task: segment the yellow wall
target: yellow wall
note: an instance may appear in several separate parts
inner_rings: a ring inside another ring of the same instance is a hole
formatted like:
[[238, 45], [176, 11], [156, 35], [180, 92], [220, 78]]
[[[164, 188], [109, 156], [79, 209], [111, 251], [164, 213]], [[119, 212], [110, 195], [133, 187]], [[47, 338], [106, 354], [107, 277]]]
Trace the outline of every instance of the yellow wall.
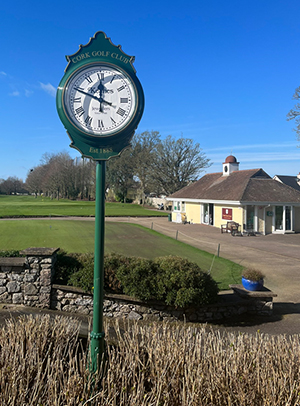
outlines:
[[258, 229], [257, 231], [263, 234], [264, 234], [265, 230], [264, 213], [264, 207], [262, 208], [258, 208], [258, 213], [257, 211], [258, 219]]
[[226, 220], [222, 219], [222, 208], [231, 208], [232, 210], [232, 221], [234, 221], [240, 224], [242, 229], [243, 229], [243, 225], [244, 221], [243, 222], [244, 215], [244, 211], [242, 207], [233, 206], [227, 205], [214, 205], [214, 225], [220, 229], [222, 224], [226, 224], [228, 220]]
[[194, 223], [198, 224], [201, 222], [200, 219], [200, 211], [201, 205], [198, 203], [194, 203], [186, 202], [185, 205], [185, 211], [187, 219], [187, 221], [191, 221]]

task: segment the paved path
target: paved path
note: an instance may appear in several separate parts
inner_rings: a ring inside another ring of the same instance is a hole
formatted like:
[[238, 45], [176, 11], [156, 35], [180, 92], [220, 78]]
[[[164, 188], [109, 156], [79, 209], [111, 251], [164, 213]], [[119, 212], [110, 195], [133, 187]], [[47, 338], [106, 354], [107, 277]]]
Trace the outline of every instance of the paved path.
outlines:
[[220, 256], [231, 260], [245, 266], [251, 266], [259, 269], [266, 275], [265, 285], [279, 295], [275, 301], [285, 302], [300, 303], [300, 234], [273, 235], [258, 235], [254, 237], [238, 236], [232, 237], [231, 234], [221, 234], [219, 229], [210, 226], [190, 224], [180, 224], [169, 222], [164, 218], [107, 218], [106, 221], [124, 221], [145, 226], [152, 229], [174, 238], [178, 235], [178, 240], [217, 255], [218, 245], [220, 248]]
[[266, 276], [264, 284], [278, 295], [274, 300], [274, 316], [269, 319], [255, 317], [245, 321], [241, 319], [226, 323], [226, 330], [240, 330], [253, 333], [258, 330], [271, 334], [300, 334], [300, 234], [274, 234], [265, 236], [261, 235], [253, 237], [233, 237], [229, 234], [221, 234], [219, 229], [210, 226], [190, 224], [179, 224], [170, 222], [165, 218], [130, 218], [107, 218], [106, 221], [122, 221], [142, 225], [174, 238], [177, 234], [179, 240], [216, 255], [220, 244], [220, 256], [241, 264], [245, 266], [250, 266], [260, 269]]

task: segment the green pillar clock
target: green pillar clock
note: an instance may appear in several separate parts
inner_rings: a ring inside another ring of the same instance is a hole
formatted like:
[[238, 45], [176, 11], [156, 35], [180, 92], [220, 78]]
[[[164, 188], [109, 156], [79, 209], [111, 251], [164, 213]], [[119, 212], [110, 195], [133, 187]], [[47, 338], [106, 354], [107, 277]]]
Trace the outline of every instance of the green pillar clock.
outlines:
[[144, 107], [144, 97], [142, 87], [136, 75], [133, 65], [134, 57], [127, 55], [122, 51], [120, 46], [114, 46], [104, 32], [98, 31], [86, 46], [80, 45], [79, 50], [74, 54], [66, 57], [68, 62], [64, 75], [58, 87], [56, 99], [57, 110], [60, 118], [72, 142], [70, 146], [77, 149], [84, 156], [97, 161], [96, 172], [95, 240], [93, 312], [93, 330], [90, 335], [91, 339], [91, 364], [90, 368], [93, 373], [99, 370], [104, 351], [103, 311], [104, 289], [104, 241], [105, 219], [105, 168], [106, 160], [119, 155], [127, 147], [142, 116]]
[[68, 63], [63, 77], [58, 87], [56, 99], [57, 110], [60, 118], [72, 142], [70, 146], [77, 149], [83, 156], [97, 160], [106, 160], [113, 156], [119, 155], [122, 150], [127, 147], [142, 116], [144, 107], [144, 94], [140, 83], [133, 68], [134, 57], [127, 55], [121, 50], [121, 46], [114, 46], [104, 32], [99, 31], [92, 37], [87, 45], [80, 45], [79, 49], [75, 54], [66, 56]]

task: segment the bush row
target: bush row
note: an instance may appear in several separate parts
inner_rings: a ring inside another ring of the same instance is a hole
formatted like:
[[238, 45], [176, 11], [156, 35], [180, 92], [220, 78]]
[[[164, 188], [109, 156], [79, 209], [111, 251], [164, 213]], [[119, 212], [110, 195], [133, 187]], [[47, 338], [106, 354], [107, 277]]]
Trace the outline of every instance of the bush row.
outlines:
[[[110, 254], [105, 256], [104, 261], [104, 291], [114, 293], [124, 293], [128, 295], [144, 301], [155, 300], [163, 301], [164, 303], [178, 307], [185, 307], [191, 305], [198, 305], [212, 303], [217, 300], [217, 295], [219, 290], [217, 284], [207, 272], [203, 272], [197, 264], [186, 259], [175, 256], [162, 257], [152, 260], [135, 257], [128, 257], [117, 254]], [[56, 266], [56, 283], [66, 284], [82, 288], [87, 291], [91, 291], [93, 287], [93, 275], [94, 261], [93, 254], [67, 254], [63, 252], [58, 254], [58, 260]]]

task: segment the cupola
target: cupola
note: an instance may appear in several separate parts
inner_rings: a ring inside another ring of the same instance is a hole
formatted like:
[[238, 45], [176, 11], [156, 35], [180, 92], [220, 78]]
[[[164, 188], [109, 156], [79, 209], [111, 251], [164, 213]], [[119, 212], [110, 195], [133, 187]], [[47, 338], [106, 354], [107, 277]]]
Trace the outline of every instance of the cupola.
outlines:
[[234, 171], [238, 171], [239, 169], [239, 162], [237, 162], [237, 159], [233, 155], [229, 155], [225, 160], [225, 161], [223, 164], [223, 176], [228, 176]]

